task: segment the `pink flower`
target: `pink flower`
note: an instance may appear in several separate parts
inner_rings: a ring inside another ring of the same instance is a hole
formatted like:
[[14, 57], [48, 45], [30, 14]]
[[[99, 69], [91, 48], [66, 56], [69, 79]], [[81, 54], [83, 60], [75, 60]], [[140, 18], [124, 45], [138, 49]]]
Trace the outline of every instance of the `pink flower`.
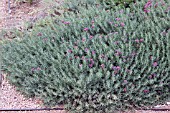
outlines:
[[94, 49], [92, 52], [93, 56], [95, 53]]
[[89, 67], [92, 68], [93, 66], [93, 64], [89, 64]]
[[158, 66], [158, 64], [159, 63], [155, 62], [153, 64], [154, 67]]
[[79, 46], [74, 46], [75, 49], [79, 48], [77, 47]]
[[115, 45], [119, 44], [119, 41], [115, 41], [114, 44], [117, 44]]
[[113, 24], [113, 22], [109, 22], [109, 24]]
[[145, 93], [148, 93], [150, 91], [146, 89], [142, 91]]
[[88, 31], [90, 29], [88, 28], [84, 28], [84, 31]]
[[31, 72], [35, 71], [35, 68], [33, 68], [32, 67]]
[[140, 39], [140, 42], [143, 42], [144, 40], [145, 39]]
[[154, 6], [156, 8], [158, 6], [158, 2], [156, 2]]
[[42, 36], [42, 33], [39, 32], [37, 35], [38, 36]]
[[71, 23], [69, 22], [64, 22], [64, 24], [66, 24], [67, 25]]
[[125, 26], [125, 25], [122, 21], [120, 25], [123, 27]]
[[119, 56], [123, 53], [118, 50], [117, 49], [115, 55], [118, 56]]
[[94, 60], [92, 59], [90, 59], [91, 64], [94, 64]]
[[92, 25], [91, 28], [94, 28], [94, 25]]
[[94, 20], [92, 20], [91, 23], [94, 24]]
[[105, 58], [105, 55], [103, 54], [100, 55], [101, 58]]
[[85, 50], [87, 53], [89, 49], [87, 48], [85, 48]]
[[119, 24], [115, 24], [115, 27], [119, 26], [117, 25]]
[[42, 69], [40, 68], [39, 66], [37, 69], [38, 71]]
[[118, 34], [118, 32], [114, 32], [114, 34]]
[[116, 18], [116, 21], [120, 21], [120, 18]]
[[153, 75], [152, 73], [149, 77], [150, 79], [155, 77], [156, 76], [155, 72]]
[[124, 80], [124, 83], [127, 84], [129, 82], [126, 80]]
[[71, 51], [69, 48], [68, 53], [72, 53], [72, 49]]
[[119, 71], [121, 68], [122, 67], [118, 66], [115, 68]]
[[101, 64], [101, 68], [104, 69], [105, 67], [105, 65], [103, 64]]
[[135, 39], [135, 42], [138, 43], [140, 42], [139, 39]]
[[92, 39], [94, 37], [90, 35], [90, 39]]
[[79, 57], [80, 56], [76, 56], [74, 57], [78, 59]]
[[121, 12], [119, 13], [123, 13], [123, 9], [119, 11]]
[[82, 64], [79, 64], [79, 67], [82, 67]]
[[146, 13], [149, 13], [150, 11], [151, 10], [144, 9], [145, 14]]
[[84, 60], [85, 58], [85, 56], [81, 56], [83, 57], [80, 59]]
[[115, 70], [120, 71], [121, 67], [119, 66], [113, 66], [112, 69]]
[[122, 90], [125, 92], [128, 90], [125, 88]]
[[85, 42], [87, 40], [84, 38], [82, 38], [82, 42]]
[[150, 56], [150, 60], [153, 60], [153, 56]]

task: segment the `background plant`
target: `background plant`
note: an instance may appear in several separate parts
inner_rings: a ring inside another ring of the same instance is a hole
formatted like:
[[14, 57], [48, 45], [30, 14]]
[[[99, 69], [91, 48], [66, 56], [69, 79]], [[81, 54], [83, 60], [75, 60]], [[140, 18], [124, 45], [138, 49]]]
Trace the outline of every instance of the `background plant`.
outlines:
[[150, 12], [145, 12], [143, 8], [146, 2], [137, 2], [137, 5], [133, 5], [134, 12], [132, 12], [128, 9], [116, 9], [115, 12], [103, 9], [94, 5], [85, 8], [80, 6], [79, 13], [67, 12], [59, 18], [55, 19], [44, 27], [39, 27], [31, 34], [25, 34], [23, 40], [17, 41], [15, 40], [8, 44], [3, 45], [3, 70], [9, 74], [8, 78], [12, 84], [18, 87], [19, 90], [28, 96], [35, 97], [41, 97], [46, 105], [51, 106], [62, 104], [66, 105], [66, 108], [75, 112], [109, 112], [128, 109], [153, 107], [155, 105], [166, 102], [170, 99], [170, 72], [170, 43], [170, 33], [169, 26], [170, 12], [168, 8], [170, 4], [168, 0], [164, 6], [160, 1], [155, 9], [154, 5], [156, 2], [146, 9]]

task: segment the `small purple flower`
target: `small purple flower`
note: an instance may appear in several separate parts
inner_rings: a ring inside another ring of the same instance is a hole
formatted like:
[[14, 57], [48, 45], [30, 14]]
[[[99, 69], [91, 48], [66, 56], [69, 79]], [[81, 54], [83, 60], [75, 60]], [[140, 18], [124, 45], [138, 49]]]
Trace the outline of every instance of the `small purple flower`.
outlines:
[[153, 60], [153, 56], [150, 56], [150, 60]]
[[101, 64], [101, 68], [104, 69], [105, 67], [105, 65], [103, 64]]
[[125, 88], [122, 90], [125, 92], [128, 90]]
[[84, 31], [88, 31], [90, 29], [88, 28], [84, 28]]
[[87, 48], [85, 48], [85, 51], [88, 52], [90, 50]]
[[92, 39], [94, 37], [90, 35], [90, 39]]
[[158, 66], [158, 64], [159, 63], [155, 62], [153, 64], [154, 67]]
[[119, 71], [121, 68], [122, 67], [118, 66], [115, 68]]
[[35, 68], [33, 68], [32, 67], [31, 72], [35, 71]]
[[114, 32], [114, 34], [118, 34], [118, 32]]
[[94, 24], [94, 20], [92, 20], [91, 23]]
[[116, 18], [116, 21], [120, 21], [120, 18]]
[[105, 58], [105, 56], [106, 55], [102, 54], [101, 53], [100, 58]]
[[158, 6], [158, 2], [156, 2], [154, 6], [156, 8]]
[[79, 67], [82, 67], [82, 64], [79, 64]]
[[95, 53], [94, 49], [92, 52], [92, 55], [96, 54]]
[[122, 22], [120, 23], [121, 27], [124, 27], [126, 25]]
[[65, 26], [66, 25], [70, 24], [70, 22], [64, 22]]
[[94, 25], [92, 25], [91, 28], [94, 28]]
[[113, 66], [112, 69], [118, 71], [120, 71], [121, 67], [119, 66]]
[[85, 56], [81, 56], [83, 57], [80, 59], [84, 60], [85, 58]]
[[79, 46], [74, 46], [75, 49], [79, 48], [77, 47]]
[[139, 39], [135, 39], [135, 42], [138, 43], [141, 41]]
[[115, 27], [118, 27], [118, 24], [115, 24]]
[[119, 13], [123, 13], [123, 9], [119, 11], [121, 12]]
[[38, 36], [42, 36], [42, 33], [39, 32], [37, 35]]
[[142, 91], [145, 93], [148, 93], [150, 91], [146, 89]]
[[132, 55], [133, 56], [134, 56], [138, 53], [134, 52], [130, 54]]
[[109, 24], [113, 24], [113, 22], [109, 22]]
[[149, 77], [150, 79], [155, 77], [156, 76], [155, 72], [153, 75], [152, 73]]
[[140, 42], [144, 42], [144, 39], [140, 39]]
[[80, 58], [78, 57], [80, 56], [75, 56], [76, 59]]
[[39, 67], [36, 69], [39, 71], [42, 69]]
[[82, 42], [85, 42], [87, 40], [84, 38], [82, 38]]
[[145, 14], [146, 13], [149, 13], [150, 11], [151, 10], [144, 9]]
[[72, 53], [72, 50], [70, 49], [69, 48], [68, 53]]
[[119, 56], [123, 53], [118, 50], [117, 49], [115, 55], [118, 56]]
[[126, 80], [124, 80], [124, 83], [127, 84], [129, 82]]
[[92, 68], [93, 66], [93, 64], [89, 64], [89, 67]]
[[117, 44], [115, 45], [119, 44], [119, 41], [115, 41], [114, 44]]

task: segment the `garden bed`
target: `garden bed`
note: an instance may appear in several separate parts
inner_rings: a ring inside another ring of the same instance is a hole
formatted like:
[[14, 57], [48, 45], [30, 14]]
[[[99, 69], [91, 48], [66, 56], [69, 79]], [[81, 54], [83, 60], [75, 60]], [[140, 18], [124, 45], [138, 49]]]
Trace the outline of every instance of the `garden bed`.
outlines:
[[[21, 94], [17, 92], [15, 87], [10, 85], [6, 79], [5, 75], [4, 75], [1, 87], [1, 91], [0, 108], [39, 108], [43, 107], [42, 105], [42, 101], [39, 99], [35, 99], [29, 98], [31, 99], [26, 98]], [[42, 11], [43, 10], [36, 12], [38, 11], [33, 11], [37, 9], [38, 10], [42, 8], [44, 8], [44, 6], [39, 4], [37, 7], [36, 4], [34, 8], [34, 6], [31, 7], [27, 5], [29, 4], [24, 4], [22, 7], [22, 5], [19, 7], [13, 7], [13, 12], [10, 13], [11, 17], [19, 17], [19, 21], [18, 19], [17, 21], [12, 18], [6, 22], [1, 21], [1, 24], [5, 24], [1, 27], [5, 28], [10, 29], [15, 26], [22, 29], [21, 20], [23, 20], [23, 22], [28, 19], [29, 22], [30, 21], [36, 21], [36, 19], [43, 18], [47, 15]], [[169, 113], [170, 111], [147, 111], [141, 110], [143, 111], [135, 111], [138, 113]], [[170, 105], [167, 105], [170, 103], [168, 103], [165, 105], [155, 106], [156, 109], [170, 109]], [[40, 66], [35, 68], [31, 68], [31, 71], [33, 74], [38, 73], [38, 75], [41, 70]], [[66, 25], [65, 26], [67, 29], [67, 25], [70, 25], [70, 22], [64, 21], [61, 22]], [[65, 111], [48, 111], [51, 113], [55, 112], [56, 113], [62, 113]], [[154, 62], [152, 66], [153, 66], [153, 68], [157, 66], [158, 65], [157, 62]], [[18, 24], [14, 24], [12, 25], [8, 23], [13, 23], [14, 21], [17, 23], [19, 22], [20, 25], [18, 27]], [[103, 64], [99, 66], [99, 67], [104, 69], [105, 67], [105, 65]], [[88, 32], [89, 29], [88, 28], [84, 28], [84, 32]], [[42, 34], [40, 33], [39, 32], [37, 36], [41, 37], [42, 35], [43, 37], [43, 31]], [[119, 66], [116, 67], [117, 74], [120, 69]], [[48, 41], [48, 38], [46, 38], [42, 40], [45, 42]], [[121, 23], [121, 27], [123, 27], [127, 24]], [[45, 112], [44, 113], [47, 111], [36, 111], [37, 113], [41, 112], [41, 113]], [[73, 51], [71, 50], [68, 51], [71, 55]], [[148, 93], [148, 91], [144, 90], [144, 93]], [[93, 36], [90, 35], [90, 38], [93, 39]], [[139, 40], [135, 41], [137, 44], [139, 41]], [[88, 50], [86, 47], [85, 51], [87, 52]], [[113, 66], [114, 68], [113, 70], [115, 71], [115, 66]], [[97, 73], [98, 75], [96, 76], [101, 76], [101, 75]], [[92, 21], [92, 24], [94, 24], [94, 21]], [[74, 35], [78, 35], [77, 30], [76, 32], [77, 34]], [[55, 32], [49, 32], [51, 34]], [[89, 68], [93, 67], [93, 63], [91, 67], [89, 67]], [[140, 40], [142, 42], [145, 40]], [[29, 113], [27, 110], [26, 113]], [[79, 65], [80, 67], [83, 65]], [[70, 32], [69, 30], [68, 35]], [[137, 48], [139, 45], [138, 43]], [[35, 81], [34, 81], [35, 83], [37, 82]], [[128, 83], [127, 80], [126, 83]], [[7, 1], [6, 4], [7, 6]], [[6, 12], [7, 14], [7, 9]], [[94, 27], [96, 26], [91, 26]], [[56, 92], [52, 93], [53, 94]], [[26, 17], [27, 19], [25, 19]], [[67, 19], [69, 19], [68, 17]], [[36, 40], [38, 40], [37, 38]], [[98, 40], [97, 38], [96, 40]], [[54, 41], [53, 39], [52, 41]], [[70, 65], [69, 63], [68, 65]], [[48, 79], [50, 79], [49, 77]], [[24, 13], [21, 13], [22, 12]], [[34, 13], [35, 12], [37, 13]], [[29, 15], [30, 14], [32, 15]], [[53, 27], [54, 29], [54, 26]], [[66, 31], [67, 33], [67, 30]], [[61, 35], [62, 37], [62, 34]], [[67, 34], [66, 35], [67, 37]], [[45, 70], [46, 72], [46, 69]], [[22, 76], [21, 77], [22, 79]], [[81, 78], [80, 79], [81, 81]]]

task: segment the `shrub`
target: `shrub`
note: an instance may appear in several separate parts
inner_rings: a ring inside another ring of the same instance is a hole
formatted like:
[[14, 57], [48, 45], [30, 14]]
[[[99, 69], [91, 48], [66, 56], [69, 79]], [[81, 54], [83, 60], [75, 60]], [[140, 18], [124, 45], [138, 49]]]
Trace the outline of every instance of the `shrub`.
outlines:
[[123, 110], [135, 108], [149, 108], [155, 105], [166, 102], [170, 97], [170, 43], [170, 31], [169, 27], [170, 11], [167, 9], [170, 2], [167, 1], [162, 7], [159, 2], [157, 7], [146, 7], [149, 11], [145, 13], [144, 7], [142, 2], [137, 2], [137, 5], [133, 7], [135, 9], [133, 13], [127, 9], [123, 10], [116, 9], [115, 12], [103, 10], [96, 7], [88, 7], [88, 9], [82, 9], [76, 14], [69, 11], [69, 16], [66, 12], [60, 19], [55, 19], [53, 23], [48, 25], [44, 28], [37, 30], [31, 35], [24, 35], [24, 39], [20, 41], [12, 41], [11, 43], [3, 45], [3, 67], [4, 71], [10, 74], [8, 77], [11, 83], [18, 87], [19, 90], [28, 96], [35, 97], [41, 97], [46, 105], [51, 106], [62, 104], [66, 105], [66, 108], [75, 112], [110, 112], [119, 110]]

